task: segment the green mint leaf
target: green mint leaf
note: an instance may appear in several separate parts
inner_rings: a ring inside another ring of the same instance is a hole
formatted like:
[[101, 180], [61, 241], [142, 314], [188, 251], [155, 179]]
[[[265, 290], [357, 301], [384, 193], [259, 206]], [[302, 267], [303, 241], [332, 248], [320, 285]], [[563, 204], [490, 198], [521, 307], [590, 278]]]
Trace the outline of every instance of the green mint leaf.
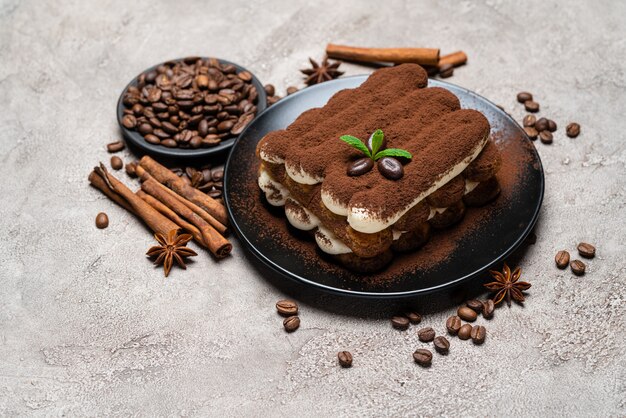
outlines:
[[384, 136], [383, 132], [381, 129], [377, 129], [372, 136], [372, 147], [371, 154], [375, 156], [378, 152], [383, 142]]
[[372, 159], [372, 155], [365, 144], [359, 139], [353, 136], [349, 135], [344, 135], [340, 137], [340, 139], [356, 149], [360, 151]]
[[412, 159], [412, 154], [405, 150], [392, 148], [390, 149], [386, 149], [375, 154], [374, 159], [375, 160], [377, 160], [384, 157], [403, 157], [408, 159]]

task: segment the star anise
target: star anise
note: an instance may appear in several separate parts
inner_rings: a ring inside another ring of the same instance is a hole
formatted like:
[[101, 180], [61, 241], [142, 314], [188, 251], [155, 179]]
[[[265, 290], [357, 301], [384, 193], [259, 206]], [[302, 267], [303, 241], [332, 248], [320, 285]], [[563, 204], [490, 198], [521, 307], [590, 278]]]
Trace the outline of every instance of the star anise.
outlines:
[[518, 302], [524, 302], [525, 298], [522, 292], [529, 289], [532, 285], [528, 282], [518, 281], [521, 275], [521, 268], [517, 267], [512, 273], [506, 262], [504, 265], [503, 272], [490, 270], [490, 273], [496, 281], [484, 284], [486, 288], [492, 291], [497, 292], [494, 298], [494, 302], [497, 306], [505, 297], [509, 308], [511, 305], [511, 298]]
[[192, 235], [188, 234], [184, 234], [178, 235], [177, 230], [172, 230], [166, 235], [159, 233], [154, 234], [155, 238], [160, 245], [151, 247], [146, 254], [151, 257], [156, 257], [154, 264], [158, 265], [163, 263], [165, 276], [166, 278], [168, 276], [173, 265], [174, 259], [182, 269], [187, 269], [183, 259], [183, 257], [197, 256], [197, 253], [191, 249], [185, 246], [192, 238]]
[[325, 57], [320, 66], [320, 64], [311, 58], [309, 58], [312, 68], [299, 70], [307, 76], [304, 83], [309, 86], [334, 79], [344, 74], [344, 72], [337, 70], [341, 63], [337, 62], [330, 63], [327, 56]]

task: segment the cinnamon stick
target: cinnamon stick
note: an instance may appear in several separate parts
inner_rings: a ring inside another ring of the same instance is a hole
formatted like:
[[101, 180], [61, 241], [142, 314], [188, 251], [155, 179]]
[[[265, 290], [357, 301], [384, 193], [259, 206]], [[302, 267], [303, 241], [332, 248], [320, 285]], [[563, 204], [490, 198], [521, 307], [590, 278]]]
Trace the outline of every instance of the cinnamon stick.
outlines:
[[342, 60], [366, 62], [381, 62], [404, 63], [415, 63], [423, 65], [438, 65], [440, 49], [424, 48], [368, 48], [354, 47], [342, 45], [328, 44], [326, 50], [328, 57]]
[[180, 200], [163, 190], [160, 184], [153, 178], [148, 178], [143, 182], [141, 187], [143, 191], [157, 199], [177, 214], [185, 218], [199, 230], [204, 242], [209, 250], [218, 258], [226, 257], [232, 251], [232, 245], [207, 222], [184, 204]]
[[221, 204], [204, 193], [194, 188], [187, 184], [179, 177], [174, 173], [148, 156], [144, 156], [140, 161], [139, 166], [144, 169], [159, 182], [171, 189], [184, 198], [195, 204], [204, 210], [222, 224], [227, 225], [228, 219], [225, 207]]
[[456, 52], [442, 56], [441, 56], [439, 60], [438, 67], [442, 67], [443, 65], [450, 64], [456, 67], [465, 64], [467, 61], [467, 56], [465, 52], [461, 51], [456, 51]]
[[[117, 203], [126, 208], [121, 202], [122, 199], [133, 210], [129, 210], [143, 220], [153, 231], [166, 235], [172, 230], [180, 230], [180, 227], [160, 213], [136, 195], [121, 182], [107, 171], [101, 163], [100, 166], [95, 168], [89, 175], [89, 181], [96, 187], [103, 191], [108, 197], [111, 194], [117, 195], [119, 199], [111, 197]], [[105, 192], [101, 187], [108, 189], [109, 193]], [[100, 177], [99, 181], [96, 177]]]
[[93, 171], [89, 174], [88, 179], [92, 186], [98, 189], [102, 192], [108, 197], [126, 210], [134, 215], [137, 215], [133, 208], [129, 205], [127, 201], [108, 187], [102, 177], [101, 177]]

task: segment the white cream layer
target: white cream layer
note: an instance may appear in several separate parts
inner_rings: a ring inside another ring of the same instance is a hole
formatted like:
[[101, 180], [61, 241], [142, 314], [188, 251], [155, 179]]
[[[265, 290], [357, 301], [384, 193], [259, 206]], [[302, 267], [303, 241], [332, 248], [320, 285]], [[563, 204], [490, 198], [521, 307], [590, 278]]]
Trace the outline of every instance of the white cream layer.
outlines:
[[258, 184], [265, 194], [267, 200], [271, 205], [276, 206], [283, 206], [289, 196], [289, 190], [281, 184], [273, 180], [266, 171], [267, 170], [262, 169], [259, 176], [258, 180]]
[[[308, 231], [313, 229], [321, 224], [320, 220], [312, 213], [293, 198], [288, 198], [285, 207], [285, 213], [287, 218], [291, 225], [300, 230]], [[306, 216], [305, 217], [301, 216], [303, 212]]]

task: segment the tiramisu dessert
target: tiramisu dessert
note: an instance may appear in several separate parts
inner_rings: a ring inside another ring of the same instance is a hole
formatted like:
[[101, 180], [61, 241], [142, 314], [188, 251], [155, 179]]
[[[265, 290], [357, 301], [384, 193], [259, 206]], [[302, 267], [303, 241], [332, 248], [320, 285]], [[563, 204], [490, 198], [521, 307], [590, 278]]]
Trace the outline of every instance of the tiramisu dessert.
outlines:
[[494, 199], [500, 191], [496, 175], [501, 163], [498, 148], [489, 138], [490, 124], [480, 112], [461, 108], [457, 97], [444, 88], [428, 87], [427, 73], [419, 65], [405, 64], [376, 71], [358, 88], [340, 91], [333, 96], [324, 107], [306, 111], [286, 129], [269, 133], [258, 143], [257, 154], [261, 161], [258, 183], [270, 205], [285, 207], [286, 218], [294, 228], [312, 232], [321, 251], [331, 255], [349, 269], [360, 272], [371, 272], [382, 268], [392, 260], [394, 252], [413, 251], [426, 243], [432, 230], [447, 228], [462, 219], [467, 206], [481, 206]]

